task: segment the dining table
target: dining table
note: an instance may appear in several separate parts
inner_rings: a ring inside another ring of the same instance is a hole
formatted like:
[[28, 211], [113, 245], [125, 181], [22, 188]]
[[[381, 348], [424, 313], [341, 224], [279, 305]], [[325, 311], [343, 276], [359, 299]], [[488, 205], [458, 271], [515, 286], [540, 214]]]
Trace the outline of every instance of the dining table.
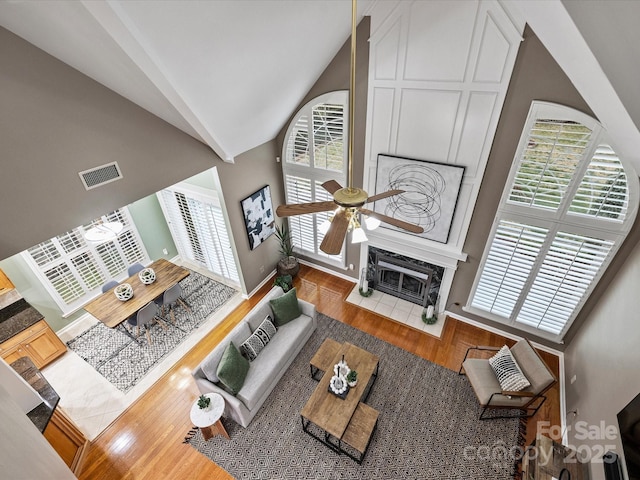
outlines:
[[137, 273], [119, 283], [129, 283], [133, 289], [133, 295], [129, 300], [123, 301], [118, 299], [114, 293], [114, 288], [110, 289], [86, 304], [83, 309], [110, 328], [116, 328], [150, 302], [159, 297], [169, 288], [190, 275], [190, 271], [167, 260], [160, 258], [147, 267], [154, 270], [156, 278], [152, 284], [143, 284]]

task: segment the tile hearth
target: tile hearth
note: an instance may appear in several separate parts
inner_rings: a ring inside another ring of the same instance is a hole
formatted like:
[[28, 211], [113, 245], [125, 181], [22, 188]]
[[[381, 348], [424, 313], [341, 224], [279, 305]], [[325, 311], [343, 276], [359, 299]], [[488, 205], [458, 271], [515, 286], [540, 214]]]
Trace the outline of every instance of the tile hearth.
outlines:
[[439, 338], [442, 332], [445, 320], [445, 315], [440, 315], [438, 321], [432, 325], [428, 325], [423, 322], [421, 317], [423, 309], [421, 306], [379, 291], [373, 290], [373, 294], [367, 298], [360, 295], [357, 283], [345, 301], [368, 310], [426, 333]]

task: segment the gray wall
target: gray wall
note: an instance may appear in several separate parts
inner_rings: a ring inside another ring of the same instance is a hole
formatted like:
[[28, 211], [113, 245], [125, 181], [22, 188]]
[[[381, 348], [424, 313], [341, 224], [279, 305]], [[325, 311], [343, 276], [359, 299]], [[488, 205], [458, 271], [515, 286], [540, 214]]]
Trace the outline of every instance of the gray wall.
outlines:
[[279, 201], [284, 197], [282, 175], [279, 165], [276, 161], [276, 157], [280, 156], [277, 150], [275, 141], [271, 141], [242, 154], [237, 156], [234, 164], [226, 164], [218, 165], [216, 169], [221, 183], [221, 188], [229, 218], [232, 232], [239, 258], [240, 266], [246, 290], [250, 293], [274, 270], [279, 259], [278, 243], [274, 234], [252, 251], [250, 247], [240, 202], [245, 198], [264, 186], [269, 184], [272, 196], [273, 208], [277, 207]]
[[[366, 118], [368, 87], [370, 17], [364, 17], [357, 27], [355, 109], [355, 127], [353, 147], [353, 186], [362, 188], [366, 130]], [[284, 137], [289, 124], [295, 114], [303, 106], [314, 98], [326, 93], [339, 90], [348, 90], [350, 81], [350, 65], [351, 39], [349, 38], [308, 93], [300, 103], [276, 138], [277, 144], [278, 156], [282, 156]], [[352, 244], [347, 240], [346, 264], [354, 264], [353, 271], [345, 271], [332, 265], [322, 264], [327, 268], [357, 279], [359, 274], [360, 244]], [[284, 203], [284, 192], [278, 201]], [[313, 263], [323, 263], [314, 259]]]
[[[5, 258], [121, 206], [128, 204], [192, 175], [222, 162], [208, 147], [13, 34], [0, 27], [0, 112], [0, 163], [2, 167], [0, 186], [3, 200], [0, 204], [0, 222], [3, 226], [0, 242], [0, 259]], [[81, 182], [77, 172], [111, 162], [117, 160], [125, 178], [87, 192]]]

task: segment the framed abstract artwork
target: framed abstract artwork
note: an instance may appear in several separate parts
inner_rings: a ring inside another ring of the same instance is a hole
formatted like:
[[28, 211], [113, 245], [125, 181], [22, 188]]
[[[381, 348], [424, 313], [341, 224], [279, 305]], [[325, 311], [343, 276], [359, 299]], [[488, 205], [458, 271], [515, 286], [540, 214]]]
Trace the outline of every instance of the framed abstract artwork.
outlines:
[[[464, 173], [464, 167], [455, 165], [412, 159], [384, 154], [378, 154], [375, 192], [380, 193], [390, 189], [404, 189], [404, 193], [376, 201], [374, 205], [374, 211], [423, 227], [424, 232], [418, 236], [442, 243], [447, 243]], [[382, 223], [384, 227], [400, 231], [407, 232], [390, 225]]]
[[244, 219], [249, 241], [250, 249], [253, 250], [275, 232], [275, 221], [269, 185], [266, 185], [251, 195], [242, 200], [241, 203]]

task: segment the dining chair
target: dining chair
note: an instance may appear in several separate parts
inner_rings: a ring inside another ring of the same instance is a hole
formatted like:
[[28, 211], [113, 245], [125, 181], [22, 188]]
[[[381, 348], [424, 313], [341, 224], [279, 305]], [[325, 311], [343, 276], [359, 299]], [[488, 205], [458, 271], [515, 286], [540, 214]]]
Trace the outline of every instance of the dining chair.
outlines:
[[102, 293], [104, 293], [108, 291], [118, 285], [118, 283], [117, 281], [112, 279], [104, 284], [101, 288]]
[[144, 327], [147, 338], [150, 345], [153, 344], [150, 335], [150, 331], [151, 325], [155, 322], [159, 323], [162, 328], [166, 330], [166, 326], [160, 317], [157, 315], [158, 311], [157, 305], [152, 301], [147, 304], [138, 311], [137, 314], [126, 320], [131, 325], [136, 327], [136, 337], [139, 337], [140, 333], [140, 328]]
[[161, 309], [160, 315], [164, 317], [165, 315], [165, 310], [168, 306], [172, 322], [175, 326], [175, 321], [174, 306], [178, 303], [191, 313], [191, 309], [182, 297], [182, 290], [180, 284], [177, 283], [165, 291], [162, 296], [154, 301], [156, 302]]
[[128, 272], [128, 276], [131, 277], [145, 268], [141, 263], [137, 262], [128, 267], [127, 272]]

